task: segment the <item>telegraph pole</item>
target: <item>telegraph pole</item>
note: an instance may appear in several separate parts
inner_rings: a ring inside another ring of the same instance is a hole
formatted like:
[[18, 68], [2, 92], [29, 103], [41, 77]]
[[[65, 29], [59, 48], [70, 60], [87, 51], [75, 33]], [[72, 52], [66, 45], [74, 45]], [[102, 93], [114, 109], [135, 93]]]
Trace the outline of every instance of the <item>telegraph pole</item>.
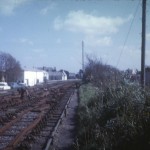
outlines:
[[84, 73], [84, 41], [82, 41], [82, 69]]
[[146, 0], [142, 0], [142, 38], [141, 53], [141, 85], [144, 89], [145, 85], [145, 40], [146, 26]]

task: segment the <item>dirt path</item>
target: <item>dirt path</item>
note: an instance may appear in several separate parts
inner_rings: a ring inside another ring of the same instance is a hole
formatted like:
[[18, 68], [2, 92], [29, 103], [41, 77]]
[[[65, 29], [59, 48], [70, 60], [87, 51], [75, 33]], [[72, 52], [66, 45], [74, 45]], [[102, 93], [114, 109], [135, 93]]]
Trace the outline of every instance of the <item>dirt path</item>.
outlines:
[[51, 150], [72, 150], [72, 148], [71, 148], [75, 138], [76, 130], [76, 124], [75, 120], [77, 108], [78, 106], [77, 91], [75, 91], [75, 92], [71, 99], [67, 109], [67, 116], [63, 118], [62, 124], [60, 124], [57, 130], [57, 131], [54, 136], [53, 140], [53, 144], [50, 149]]

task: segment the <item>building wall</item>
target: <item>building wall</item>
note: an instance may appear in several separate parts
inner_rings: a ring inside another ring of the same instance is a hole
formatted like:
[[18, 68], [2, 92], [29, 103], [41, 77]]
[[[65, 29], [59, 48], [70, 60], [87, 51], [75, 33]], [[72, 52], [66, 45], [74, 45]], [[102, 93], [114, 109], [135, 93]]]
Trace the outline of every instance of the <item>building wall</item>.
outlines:
[[49, 80], [49, 76], [48, 72], [44, 71], [43, 72], [43, 78], [44, 76], [43, 80], [45, 81], [42, 82], [47, 82], [48, 78]]
[[62, 75], [62, 80], [67, 80], [67, 75], [63, 74]]
[[62, 80], [67, 80], [67, 75], [63, 70], [62, 75]]
[[59, 75], [49, 75], [49, 80], [62, 80], [61, 76]]
[[44, 72], [32, 71], [24, 71], [24, 83], [25, 83], [30, 86], [33, 86], [38, 83], [43, 83], [44, 81]]
[[67, 76], [65, 72], [60, 72], [54, 71], [56, 72], [49, 72], [49, 80], [67, 80]]
[[69, 73], [69, 79], [76, 79], [76, 74], [74, 73]]

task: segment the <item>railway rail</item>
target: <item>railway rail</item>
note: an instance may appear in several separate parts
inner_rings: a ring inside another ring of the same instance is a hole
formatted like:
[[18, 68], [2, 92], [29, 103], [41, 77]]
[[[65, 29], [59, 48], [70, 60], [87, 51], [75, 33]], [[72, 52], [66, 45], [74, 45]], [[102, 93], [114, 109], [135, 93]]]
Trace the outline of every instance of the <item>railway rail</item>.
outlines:
[[69, 102], [70, 98], [74, 91], [75, 86], [75, 82], [60, 82], [58, 83], [41, 85], [33, 87], [27, 89], [29, 94], [25, 94], [23, 99], [20, 98], [20, 94], [16, 91], [12, 91], [4, 95], [0, 95], [0, 150], [18, 150], [22, 149], [27, 150], [48, 150], [53, 138], [53, 136], [57, 127], [62, 120], [62, 116], [66, 114], [66, 109]]

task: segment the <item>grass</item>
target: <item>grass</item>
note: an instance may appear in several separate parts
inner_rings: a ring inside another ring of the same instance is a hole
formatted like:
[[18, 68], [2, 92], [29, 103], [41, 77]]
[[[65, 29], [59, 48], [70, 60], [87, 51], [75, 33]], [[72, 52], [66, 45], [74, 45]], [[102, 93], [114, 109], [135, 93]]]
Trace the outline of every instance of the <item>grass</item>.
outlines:
[[81, 98], [80, 105], [86, 105], [89, 101], [91, 98], [95, 97], [98, 93], [97, 94], [98, 90], [98, 89], [91, 84], [86, 84], [82, 85], [82, 86], [79, 90], [80, 100]]
[[148, 89], [146, 92], [136, 85], [132, 84], [133, 85], [127, 84], [121, 84], [116, 87], [115, 86], [111, 86], [103, 88], [99, 88], [95, 87], [91, 84], [85, 84], [80, 87], [79, 92], [79, 96], [80, 102], [79, 100], [78, 119], [78, 131], [77, 142], [75, 145], [77, 150], [138, 150], [148, 150], [150, 147], [150, 120], [149, 111], [147, 111], [148, 107], [149, 99], [149, 93]]

